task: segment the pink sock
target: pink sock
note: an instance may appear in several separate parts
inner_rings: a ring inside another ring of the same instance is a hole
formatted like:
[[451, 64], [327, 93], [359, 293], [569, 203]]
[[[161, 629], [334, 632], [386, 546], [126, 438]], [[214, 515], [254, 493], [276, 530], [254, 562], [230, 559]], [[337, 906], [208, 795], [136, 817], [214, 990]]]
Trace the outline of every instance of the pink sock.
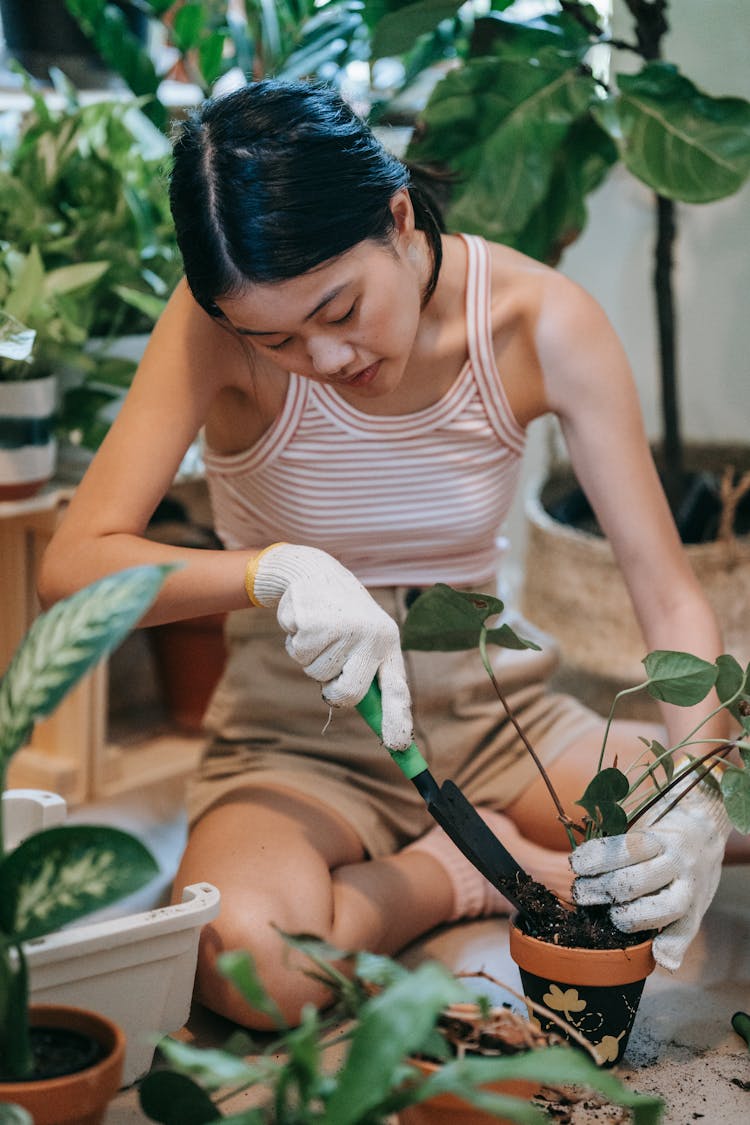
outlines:
[[[403, 849], [404, 853], [415, 851], [430, 855], [445, 871], [453, 891], [453, 910], [447, 921], [511, 913], [515, 910], [508, 901], [467, 859], [441, 827], [437, 826]], [[479, 812], [485, 822], [523, 868], [533, 877], [561, 896], [569, 899], [572, 877], [566, 853], [549, 850], [524, 838], [510, 819], [500, 812], [479, 808]]]

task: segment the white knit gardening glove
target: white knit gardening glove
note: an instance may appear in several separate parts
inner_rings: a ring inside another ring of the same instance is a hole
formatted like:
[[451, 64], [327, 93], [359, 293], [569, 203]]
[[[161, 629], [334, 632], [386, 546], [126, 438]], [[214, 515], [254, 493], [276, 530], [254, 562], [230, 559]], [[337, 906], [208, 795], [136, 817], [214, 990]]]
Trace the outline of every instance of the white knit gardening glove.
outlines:
[[382, 737], [386, 748], [404, 750], [412, 741], [411, 705], [397, 623], [383, 610], [351, 572], [323, 550], [281, 543], [266, 549], [248, 564], [245, 587], [252, 603], [277, 609], [277, 620], [286, 634], [286, 650], [310, 677], [323, 684], [323, 700], [335, 707], [354, 705], [363, 698], [376, 675], [382, 695]]
[[626, 932], [654, 929], [660, 930], [652, 945], [655, 961], [667, 969], [677, 970], [696, 932], [718, 886], [725, 844], [732, 828], [720, 795], [702, 782], [656, 823], [660, 811], [674, 800], [677, 787], [655, 804], [644, 818], [645, 825], [622, 835], [592, 840], [579, 846], [569, 858], [576, 877], [573, 887], [573, 899], [579, 905], [614, 903], [609, 915], [616, 926]]

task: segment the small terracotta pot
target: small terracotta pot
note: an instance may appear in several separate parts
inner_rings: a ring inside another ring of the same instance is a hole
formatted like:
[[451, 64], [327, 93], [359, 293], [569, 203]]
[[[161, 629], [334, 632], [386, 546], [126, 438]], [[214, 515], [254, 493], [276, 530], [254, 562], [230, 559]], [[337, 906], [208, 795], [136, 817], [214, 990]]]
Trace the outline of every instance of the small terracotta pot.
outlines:
[[[491, 1122], [511, 1125], [509, 1119], [497, 1117], [475, 1107], [454, 1094], [446, 1093], [400, 1111], [398, 1118], [399, 1125], [487, 1125]], [[538, 1045], [546, 1038], [524, 1021], [520, 1015], [503, 1013], [503, 1024], [491, 1026], [483, 1018], [476, 1004], [461, 1002], [450, 1005], [445, 1012], [446, 1017], [455, 1019], [477, 1030], [477, 1043], [479, 1039], [478, 1031], [480, 1027], [506, 1044], [510, 1052], [524, 1053], [525, 1049]], [[528, 1101], [542, 1089], [541, 1084], [530, 1080], [508, 1079], [487, 1084], [486, 1089]], [[413, 1057], [408, 1062], [426, 1078], [439, 1071], [441, 1064]], [[508, 1024], [509, 1019], [516, 1021]]]
[[[655, 967], [651, 939], [634, 946], [602, 950], [559, 946], [526, 935], [514, 924], [510, 925], [510, 953], [519, 968], [524, 991], [527, 997], [553, 1011], [583, 1035], [595, 1049], [599, 1065], [607, 1067], [614, 1065], [623, 1057], [646, 979]], [[560, 1027], [534, 1012], [543, 1030], [554, 1030], [564, 1034]]]
[[79, 1072], [58, 1077], [33, 1081], [0, 1082], [0, 1102], [17, 1103], [31, 1114], [35, 1125], [100, 1125], [111, 1100], [120, 1086], [125, 1052], [125, 1035], [117, 1025], [98, 1013], [60, 1005], [34, 1005], [30, 1011], [31, 1026], [62, 1027], [91, 1036], [100, 1042], [107, 1054], [98, 1062]]
[[[512, 1125], [510, 1119], [498, 1117], [481, 1110], [462, 1100], [455, 1094], [445, 1093], [418, 1104], [406, 1108], [400, 1111], [398, 1117], [399, 1125], [487, 1125], [492, 1122], [496, 1125]], [[541, 1085], [530, 1081], [509, 1079], [487, 1085], [487, 1089], [528, 1101], [541, 1090]], [[439, 1064], [411, 1057], [408, 1063], [421, 1071], [425, 1079], [440, 1069]]]
[[213, 614], [152, 627], [149, 631], [155, 657], [158, 676], [167, 708], [174, 723], [184, 731], [197, 732], [202, 729], [202, 719], [212, 693], [222, 673], [226, 658], [226, 648], [223, 629], [225, 614]]

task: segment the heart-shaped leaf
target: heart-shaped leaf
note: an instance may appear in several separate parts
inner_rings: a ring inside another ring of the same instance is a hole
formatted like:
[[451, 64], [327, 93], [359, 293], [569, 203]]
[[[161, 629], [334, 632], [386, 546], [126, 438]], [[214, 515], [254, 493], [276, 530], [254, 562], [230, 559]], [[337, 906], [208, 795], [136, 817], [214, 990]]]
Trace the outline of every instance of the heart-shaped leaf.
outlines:
[[702, 701], [717, 681], [718, 669], [715, 665], [688, 653], [666, 650], [655, 650], [647, 655], [642, 662], [646, 669], [649, 679], [646, 686], [649, 693], [655, 699], [681, 706], [692, 706]]

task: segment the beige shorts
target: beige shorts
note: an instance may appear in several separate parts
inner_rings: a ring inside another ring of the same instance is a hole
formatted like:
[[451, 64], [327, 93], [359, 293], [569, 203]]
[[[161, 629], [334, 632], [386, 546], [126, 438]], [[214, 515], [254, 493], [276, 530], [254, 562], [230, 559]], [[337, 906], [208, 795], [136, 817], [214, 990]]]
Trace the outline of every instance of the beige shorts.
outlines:
[[[421, 798], [353, 707], [334, 711], [331, 718], [318, 686], [285, 652], [284, 637], [273, 610], [252, 609], [231, 614], [226, 627], [230, 658], [207, 711], [205, 725], [213, 736], [187, 792], [188, 816], [192, 825], [216, 802], [267, 785], [299, 791], [332, 808], [354, 828], [371, 857], [392, 854], [434, 824]], [[476, 650], [454, 653], [405, 652], [405, 660], [413, 704], [415, 740], [439, 784], [451, 777], [473, 804], [500, 810], [513, 802], [539, 774], [504, 712]], [[517, 631], [543, 645], [543, 652], [491, 649], [495, 673], [524, 731], [544, 763], [549, 764], [585, 732], [602, 720], [574, 698], [551, 692], [544, 686], [559, 660], [549, 638], [525, 622], [513, 620]], [[378, 602], [400, 623], [406, 611], [404, 586], [370, 590]]]

